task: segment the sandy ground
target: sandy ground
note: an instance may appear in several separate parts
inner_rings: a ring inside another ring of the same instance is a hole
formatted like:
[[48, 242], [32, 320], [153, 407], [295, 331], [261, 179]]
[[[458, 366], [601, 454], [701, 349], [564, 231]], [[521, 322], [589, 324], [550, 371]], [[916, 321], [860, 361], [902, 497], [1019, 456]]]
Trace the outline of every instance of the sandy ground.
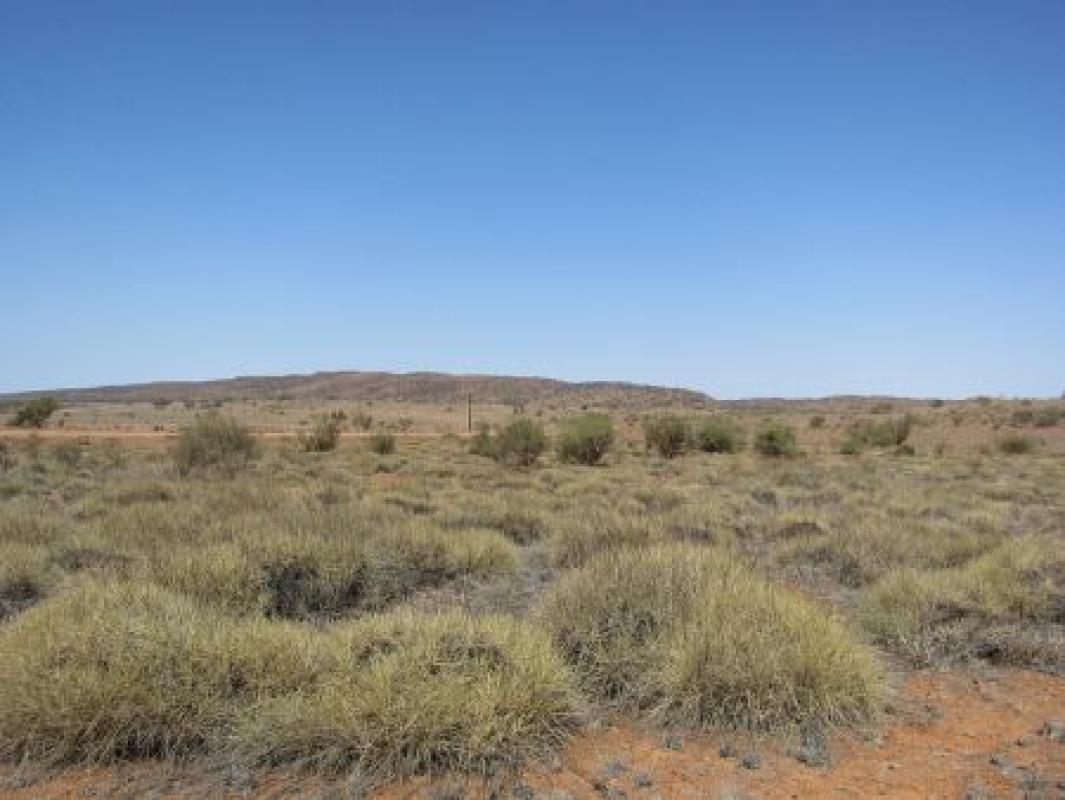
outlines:
[[[827, 765], [813, 766], [798, 761], [795, 743], [778, 738], [753, 738], [733, 735], [671, 736], [627, 722], [604, 726], [578, 736], [555, 763], [530, 767], [525, 773], [497, 788], [494, 796], [549, 800], [590, 800], [594, 798], [645, 798], [649, 800], [711, 800], [715, 798], [994, 798], [1065, 798], [1065, 735], [1056, 736], [1047, 722], [1065, 723], [1065, 679], [1029, 671], [979, 670], [915, 673], [905, 680], [881, 725], [872, 731], [836, 735], [829, 740]], [[10, 767], [0, 771], [1, 800], [52, 800], [94, 797], [135, 798], [351, 798], [360, 796], [351, 785], [281, 772], [246, 773], [144, 762], [113, 768], [80, 769], [40, 776]], [[380, 800], [488, 798], [494, 793], [481, 782], [461, 784], [445, 779], [413, 781], [384, 788], [372, 796]], [[722, 756], [725, 744], [736, 754]]]

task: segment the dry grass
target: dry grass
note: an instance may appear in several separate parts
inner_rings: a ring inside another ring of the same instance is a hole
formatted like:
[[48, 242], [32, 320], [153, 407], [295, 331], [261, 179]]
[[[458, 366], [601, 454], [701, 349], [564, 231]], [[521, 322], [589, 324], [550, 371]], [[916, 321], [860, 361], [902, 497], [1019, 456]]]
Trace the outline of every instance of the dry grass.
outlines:
[[450, 769], [486, 774], [548, 752], [561, 743], [579, 722], [581, 704], [571, 675], [544, 635], [527, 625], [505, 617], [473, 618], [455, 613], [437, 615], [397, 612], [365, 619], [337, 630], [331, 638], [341, 653], [341, 667], [317, 688], [266, 700], [247, 711], [237, 732], [239, 747], [255, 763], [297, 763], [330, 772], [353, 770], [378, 777]]
[[[637, 413], [614, 417], [615, 442], [595, 469], [544, 452], [536, 466], [518, 470], [469, 454], [464, 440], [400, 438], [399, 453], [382, 456], [344, 438], [334, 451], [305, 453], [296, 442], [259, 442], [260, 456], [229, 469], [179, 473], [168, 451], [105, 444], [13, 442], [4, 449], [0, 481], [0, 739], [4, 758], [75, 761], [164, 754], [294, 762], [321, 769], [356, 768], [379, 777], [435, 768], [492, 769], [553, 747], [571, 729], [582, 705], [630, 707], [674, 725], [776, 727], [802, 719], [838, 723], [864, 720], [876, 705], [877, 673], [859, 636], [920, 666], [976, 658], [1065, 672], [1065, 464], [1060, 457], [1063, 427], [1039, 427], [1039, 448], [1007, 457], [995, 448], [1017, 405], [994, 401], [916, 407], [899, 404], [879, 415], [866, 403], [717, 410], [703, 420], [723, 420], [750, 439], [770, 419], [794, 425], [804, 458], [693, 452], [669, 460], [644, 452]], [[835, 454], [853, 419], [894, 419], [912, 413], [913, 458], [871, 449], [856, 457]], [[393, 643], [391, 653], [355, 663], [351, 642], [376, 636]], [[528, 408], [555, 438], [572, 410]], [[373, 406], [372, 432], [389, 432], [393, 407]], [[475, 643], [452, 659], [443, 641]], [[196, 409], [150, 409], [187, 421]], [[275, 414], [255, 405], [248, 416]]]
[[883, 690], [874, 658], [833, 616], [756, 577], [731, 554], [686, 544], [608, 553], [562, 579], [548, 599], [544, 610], [545, 622], [591, 694], [623, 707], [652, 709], [670, 722], [697, 727], [722, 725], [760, 729], [802, 724], [856, 722], [873, 716]]

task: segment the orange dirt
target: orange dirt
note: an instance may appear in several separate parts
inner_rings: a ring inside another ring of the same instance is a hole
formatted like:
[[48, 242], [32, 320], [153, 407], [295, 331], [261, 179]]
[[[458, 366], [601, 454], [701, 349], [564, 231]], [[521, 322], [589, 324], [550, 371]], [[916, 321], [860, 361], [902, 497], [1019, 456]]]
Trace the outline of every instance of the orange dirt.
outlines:
[[[764, 798], [871, 797], [912, 798], [1065, 797], [1065, 744], [1039, 731], [1047, 720], [1065, 721], [1065, 679], [1029, 671], [981, 671], [913, 674], [906, 680], [879, 731], [835, 736], [829, 747], [831, 763], [826, 767], [806, 767], [789, 754], [788, 741], [723, 734], [689, 737], [670, 749], [661, 733], [625, 722], [579, 735], [554, 766], [532, 766], [519, 779], [544, 800], [588, 800], [605, 797], [674, 800], [713, 798]], [[48, 776], [23, 786], [13, 767], [0, 774], [0, 799], [5, 800], [69, 800], [86, 797], [158, 798], [237, 797], [273, 798], [290, 797], [342, 798], [356, 795], [344, 785], [282, 772], [267, 772], [245, 777], [239, 788], [221, 772], [197, 775], [193, 767], [141, 763], [112, 768], [79, 769]], [[406, 800], [457, 795], [440, 793], [441, 782], [418, 780], [387, 787], [373, 796], [379, 800]], [[467, 783], [467, 798], [486, 798], [491, 794], [482, 783]], [[739, 761], [748, 753], [758, 753], [762, 764], [756, 769], [745, 769]], [[735, 746], [737, 757], [723, 758], [718, 751], [725, 742]], [[519, 796], [508, 786], [498, 797]]]

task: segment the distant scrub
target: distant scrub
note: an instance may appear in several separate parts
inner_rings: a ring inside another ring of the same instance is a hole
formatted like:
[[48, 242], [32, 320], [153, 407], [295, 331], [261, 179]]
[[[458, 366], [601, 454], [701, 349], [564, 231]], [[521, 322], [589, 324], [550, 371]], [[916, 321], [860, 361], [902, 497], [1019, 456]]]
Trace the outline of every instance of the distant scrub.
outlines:
[[315, 419], [312, 429], [309, 433], [300, 434], [299, 441], [304, 450], [311, 452], [327, 452], [335, 449], [339, 443], [342, 424], [341, 419], [336, 416], [321, 415]]
[[602, 460], [613, 445], [615, 436], [613, 422], [609, 414], [591, 413], [569, 418], [563, 422], [558, 438], [558, 452], [560, 460], [565, 463], [577, 463], [591, 466], [597, 464]]
[[910, 436], [915, 419], [911, 414], [876, 422], [868, 420], [863, 420], [853, 423], [849, 428], [847, 437], [840, 447], [840, 452], [847, 454], [856, 454], [869, 447], [901, 447]]
[[736, 453], [742, 450], [745, 443], [743, 430], [735, 422], [723, 417], [718, 417], [705, 420], [695, 425], [692, 432], [693, 443], [696, 448], [706, 453]]
[[258, 455], [258, 449], [254, 438], [248, 430], [234, 419], [215, 412], [211, 412], [197, 418], [192, 424], [183, 429], [179, 435], [173, 454], [179, 474], [186, 475], [193, 471], [211, 469], [232, 472], [244, 466]]
[[1016, 455], [1030, 453], [1035, 449], [1037, 444], [1035, 439], [1027, 436], [1017, 435], [1007, 435], [999, 440], [998, 445], [999, 450], [1004, 454], [1011, 455]]
[[396, 449], [396, 439], [394, 435], [389, 433], [379, 433], [371, 436], [369, 444], [371, 451], [379, 455], [389, 455], [395, 453]]
[[542, 425], [534, 420], [523, 417], [506, 424], [494, 437], [486, 427], [480, 430], [471, 441], [471, 453], [485, 456], [516, 466], [528, 467], [534, 465], [548, 446], [548, 439]]
[[501, 430], [497, 446], [498, 456], [501, 460], [521, 466], [530, 466], [536, 462], [548, 446], [548, 438], [541, 424], [529, 418], [520, 418], [509, 423]]
[[689, 438], [688, 426], [685, 420], [672, 414], [645, 419], [643, 425], [646, 448], [657, 451], [663, 458], [673, 458], [682, 453]]
[[566, 658], [573, 664], [586, 691], [603, 700], [622, 707], [646, 709], [670, 724], [698, 727], [725, 725], [748, 729], [769, 729], [813, 723], [854, 723], [874, 715], [882, 692], [881, 675], [871, 653], [853, 638], [841, 623], [816, 607], [762, 580], [728, 555], [693, 545], [673, 545], [655, 548], [626, 550], [601, 555], [587, 566], [564, 576], [547, 599], [543, 617]]
[[793, 428], [781, 423], [771, 423], [757, 432], [754, 442], [754, 449], [763, 456], [776, 457], [793, 457], [799, 454], [795, 432]]
[[16, 427], [25, 427], [42, 428], [46, 422], [59, 408], [59, 402], [52, 396], [43, 396], [29, 400], [18, 408], [10, 424]]

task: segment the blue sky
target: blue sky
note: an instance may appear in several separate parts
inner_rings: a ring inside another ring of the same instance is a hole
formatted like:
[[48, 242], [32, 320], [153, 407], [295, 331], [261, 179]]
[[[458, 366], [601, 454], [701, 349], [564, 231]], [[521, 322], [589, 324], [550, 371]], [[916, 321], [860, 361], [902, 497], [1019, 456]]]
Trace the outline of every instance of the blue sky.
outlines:
[[217, 2], [0, 0], [0, 390], [337, 369], [442, 370], [644, 381], [697, 387], [722, 397], [845, 393], [1057, 395], [1065, 388], [1065, 3], [1055, 0], [700, 2], [575, 0], [571, 2]]

